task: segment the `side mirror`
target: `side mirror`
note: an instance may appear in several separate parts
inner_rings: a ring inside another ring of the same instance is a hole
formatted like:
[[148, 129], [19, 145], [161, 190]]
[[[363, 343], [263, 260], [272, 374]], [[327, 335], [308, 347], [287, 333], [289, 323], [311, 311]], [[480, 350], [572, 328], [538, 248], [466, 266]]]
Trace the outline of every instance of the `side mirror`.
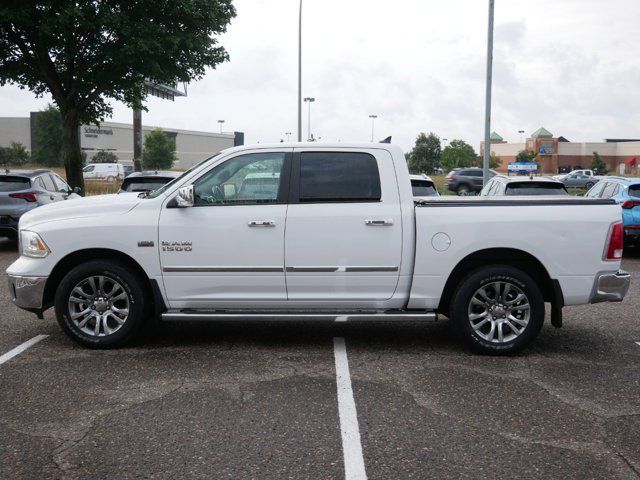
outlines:
[[80, 188], [80, 187], [75, 186], [70, 192], [66, 192], [69, 193], [74, 193], [80, 195], [82, 191]]
[[233, 198], [237, 195], [236, 185], [232, 183], [227, 183], [229, 184], [223, 184], [223, 191], [225, 199], [228, 199]]
[[183, 187], [179, 189], [177, 195], [174, 199], [175, 201], [175, 207], [182, 208], [193, 207], [195, 203], [195, 199], [194, 186], [190, 184], [189, 186]]

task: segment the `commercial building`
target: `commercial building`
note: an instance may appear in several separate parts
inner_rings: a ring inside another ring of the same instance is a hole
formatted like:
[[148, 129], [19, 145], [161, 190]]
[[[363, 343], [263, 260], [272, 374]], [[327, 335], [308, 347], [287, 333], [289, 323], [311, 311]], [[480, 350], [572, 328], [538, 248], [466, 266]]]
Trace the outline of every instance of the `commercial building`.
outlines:
[[[491, 136], [491, 152], [500, 158], [502, 164], [497, 170], [507, 172], [509, 162], [514, 162], [517, 154], [524, 149], [538, 153], [536, 160], [542, 173], [557, 173], [562, 169], [572, 169], [589, 168], [595, 151], [599, 154], [607, 165], [609, 171], [621, 174], [636, 174], [636, 159], [640, 160], [640, 139], [607, 139], [601, 142], [572, 142], [561, 136], [556, 136], [543, 127], [541, 127], [522, 143], [508, 143], [494, 131]], [[481, 154], [484, 154], [484, 142], [481, 142]]]
[[[207, 157], [214, 155], [227, 148], [244, 144], [244, 132], [218, 133], [162, 128], [165, 134], [175, 141], [177, 160], [173, 167], [177, 169], [187, 169]], [[81, 149], [87, 154], [87, 161], [90, 162], [93, 155], [100, 151], [108, 151], [114, 153], [122, 164], [130, 164], [133, 160], [133, 126], [129, 124], [112, 122], [103, 122], [99, 125], [81, 125], [80, 130]], [[32, 112], [30, 117], [0, 117], [0, 146], [9, 146], [13, 141], [22, 143], [30, 152], [37, 141], [37, 134], [34, 127], [35, 119], [39, 112]], [[159, 127], [143, 126], [143, 138], [146, 133]]]

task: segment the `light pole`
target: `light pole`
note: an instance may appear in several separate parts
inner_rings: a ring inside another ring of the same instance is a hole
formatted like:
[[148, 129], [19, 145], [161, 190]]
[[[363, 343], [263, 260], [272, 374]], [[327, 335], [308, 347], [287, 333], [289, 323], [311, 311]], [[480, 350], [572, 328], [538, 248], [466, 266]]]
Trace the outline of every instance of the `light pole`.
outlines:
[[487, 49], [486, 93], [485, 116], [485, 130], [483, 166], [483, 185], [486, 185], [489, 180], [489, 166], [491, 145], [490, 144], [491, 114], [492, 77], [493, 61], [493, 42], [494, 20], [494, 12], [495, 0], [489, 0], [488, 36]]
[[378, 117], [378, 115], [372, 114], [373, 115], [369, 115], [369, 117], [372, 121], [372, 125], [371, 142], [374, 142], [375, 130], [375, 121]]
[[287, 137], [287, 142], [290, 142], [290, 137], [292, 133], [293, 132], [285, 132], [285, 134]]
[[309, 104], [308, 109], [308, 139], [311, 139], [311, 103], [315, 102], [315, 98], [313, 97], [304, 97], [304, 102]]
[[298, 142], [302, 142], [302, 0], [300, 0], [299, 15], [299, 32], [298, 44], [299, 48], [298, 63], [298, 133]]
[[519, 143], [522, 143], [523, 139], [522, 137], [525, 132], [524, 130], [519, 130], [518, 132], [520, 136], [520, 140]]
[[219, 120], [217, 121], [219, 125], [219, 132], [222, 133], [223, 124], [225, 123], [225, 120]]

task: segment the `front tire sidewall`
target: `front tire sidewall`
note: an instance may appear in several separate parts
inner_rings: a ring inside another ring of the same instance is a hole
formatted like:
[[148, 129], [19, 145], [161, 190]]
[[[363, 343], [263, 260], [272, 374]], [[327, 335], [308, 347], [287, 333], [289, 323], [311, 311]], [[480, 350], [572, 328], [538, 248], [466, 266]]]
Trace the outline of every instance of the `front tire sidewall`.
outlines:
[[[452, 318], [455, 324], [457, 332], [462, 336], [463, 340], [475, 350], [483, 354], [503, 355], [515, 353], [521, 350], [533, 341], [539, 333], [543, 325], [545, 312], [544, 299], [538, 286], [530, 276], [518, 269], [508, 266], [497, 266], [493, 267], [484, 267], [473, 272], [462, 281], [460, 286], [454, 295], [451, 307]], [[494, 343], [481, 338], [471, 325], [468, 315], [468, 307], [472, 297], [478, 289], [485, 285], [497, 281], [504, 281], [512, 283], [520, 288], [527, 297], [530, 305], [530, 320], [524, 331], [514, 339], [509, 342], [501, 343]]]
[[[91, 261], [74, 268], [65, 276], [56, 292], [55, 301], [55, 310], [58, 323], [66, 334], [77, 343], [90, 348], [112, 348], [120, 346], [130, 341], [139, 330], [144, 321], [144, 296], [138, 278], [125, 267], [115, 263], [104, 261]], [[122, 327], [112, 334], [107, 336], [92, 336], [80, 331], [70, 317], [68, 306], [68, 300], [72, 290], [82, 279], [95, 275], [103, 275], [118, 281], [124, 289], [129, 299], [129, 315]]]

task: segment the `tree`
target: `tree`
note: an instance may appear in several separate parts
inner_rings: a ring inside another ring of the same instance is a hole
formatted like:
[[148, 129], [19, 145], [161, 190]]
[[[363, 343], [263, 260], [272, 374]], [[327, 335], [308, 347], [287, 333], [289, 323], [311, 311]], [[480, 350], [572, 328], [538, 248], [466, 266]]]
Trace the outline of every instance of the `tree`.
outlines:
[[163, 170], [171, 168], [176, 159], [175, 148], [175, 142], [171, 139], [160, 129], [156, 129], [146, 134], [143, 155], [143, 164], [145, 168], [155, 170]]
[[516, 162], [535, 162], [538, 155], [536, 152], [527, 150], [521, 150], [517, 155], [515, 159]]
[[605, 175], [609, 172], [606, 164], [598, 152], [593, 152], [593, 155], [590, 167], [597, 175]]
[[113, 152], [105, 151], [98, 151], [92, 158], [92, 163], [118, 163], [118, 157]]
[[4, 0], [0, 3], [0, 85], [11, 83], [30, 90], [39, 96], [49, 93], [60, 111], [63, 130], [63, 140], [60, 154], [70, 186], [83, 188], [82, 163], [79, 129], [81, 123], [97, 123], [112, 112], [108, 99], [120, 100], [132, 107], [143, 107], [145, 78], [155, 83], [174, 84], [201, 78], [207, 69], [228, 60], [228, 54], [214, 37], [224, 32], [236, 12], [230, 0], [139, 0], [128, 2], [117, 0], [80, 0], [70, 1]]
[[441, 161], [443, 169], [447, 171], [453, 170], [455, 168], [471, 167], [477, 156], [472, 146], [462, 140], [456, 139], [451, 141], [449, 145], [443, 149]]
[[415, 145], [409, 155], [409, 169], [411, 173], [416, 174], [426, 173], [431, 174], [439, 166], [441, 157], [441, 145], [439, 137], [433, 133], [426, 134], [421, 132], [416, 139]]
[[30, 155], [26, 148], [22, 143], [18, 142], [11, 142], [9, 150], [10, 150], [10, 163], [17, 165], [22, 165], [28, 163], [30, 160]]
[[51, 167], [56, 167], [61, 165], [60, 156], [63, 140], [62, 119], [59, 110], [54, 106], [49, 104], [45, 109], [35, 114], [34, 121], [34, 133], [32, 149], [32, 159], [34, 163], [44, 165]]

